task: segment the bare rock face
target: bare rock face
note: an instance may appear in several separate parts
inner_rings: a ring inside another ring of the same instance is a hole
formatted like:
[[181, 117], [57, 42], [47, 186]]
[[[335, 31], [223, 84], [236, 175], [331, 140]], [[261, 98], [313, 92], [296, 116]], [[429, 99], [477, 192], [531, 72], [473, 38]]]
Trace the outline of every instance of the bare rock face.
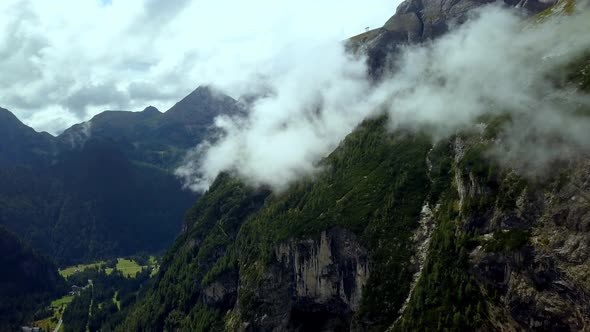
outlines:
[[[490, 0], [410, 0], [404, 2], [398, 7], [396, 12], [385, 24], [383, 28], [392, 32], [405, 32], [408, 36], [408, 41], [420, 41], [435, 38], [448, 31], [449, 27], [453, 24], [459, 24], [464, 22], [467, 17], [467, 13], [475, 8], [495, 2]], [[503, 0], [504, 4], [511, 7], [522, 8], [530, 14], [537, 13], [553, 5], [556, 1], [524, 0]]]
[[277, 258], [287, 268], [292, 268], [295, 272], [296, 287], [295, 294], [296, 298], [306, 299], [318, 304], [325, 304], [334, 300], [339, 301], [352, 310], [358, 308], [362, 293], [362, 289], [368, 277], [369, 271], [366, 255], [351, 234], [341, 230], [333, 230], [329, 235], [325, 232], [321, 233], [319, 242], [311, 240], [287, 245], [281, 245], [276, 251]]
[[237, 273], [232, 270], [214, 279], [216, 280], [202, 289], [203, 303], [209, 306], [219, 308], [231, 308], [235, 303], [237, 296]]
[[267, 267], [263, 278], [262, 287], [256, 290], [255, 296], [258, 300], [259, 305], [252, 320], [246, 323], [243, 328], [248, 331], [334, 330], [343, 329], [349, 331], [353, 315], [359, 308], [363, 288], [369, 277], [369, 263], [366, 250], [361, 247], [355, 235], [343, 229], [336, 228], [321, 233], [319, 239], [310, 239], [283, 243], [274, 249], [274, 263]]
[[[476, 8], [495, 2], [491, 0], [408, 0], [401, 3], [398, 7], [395, 14], [381, 27], [370, 32], [351, 39], [351, 49], [361, 50], [367, 54], [369, 71], [372, 77], [378, 79], [389, 66], [390, 59], [395, 57], [395, 53], [400, 46], [410, 44], [415, 44], [434, 39], [446, 33], [454, 25], [462, 24], [467, 20], [469, 12]], [[503, 3], [507, 6], [516, 8], [530, 15], [538, 13], [552, 6], [557, 1], [553, 0], [504, 0]]]
[[[556, 182], [530, 188], [525, 187], [514, 200], [514, 208], [504, 209], [497, 205], [501, 195], [488, 202], [487, 208], [474, 216], [466, 216], [463, 227], [481, 234], [481, 244], [470, 253], [471, 271], [480, 285], [491, 298], [489, 312], [490, 320], [503, 329], [516, 326], [516, 330], [576, 331], [587, 330], [590, 326], [590, 285], [588, 275], [590, 271], [589, 235], [590, 214], [590, 164], [587, 160], [577, 160], [563, 170], [568, 176]], [[455, 171], [455, 181], [462, 206], [469, 199], [490, 197], [483, 180], [458, 167]], [[530, 238], [516, 247], [508, 239], [519, 232]], [[491, 249], [485, 246], [493, 241], [505, 241], [502, 246]], [[465, 149], [465, 142], [455, 142], [456, 153]]]

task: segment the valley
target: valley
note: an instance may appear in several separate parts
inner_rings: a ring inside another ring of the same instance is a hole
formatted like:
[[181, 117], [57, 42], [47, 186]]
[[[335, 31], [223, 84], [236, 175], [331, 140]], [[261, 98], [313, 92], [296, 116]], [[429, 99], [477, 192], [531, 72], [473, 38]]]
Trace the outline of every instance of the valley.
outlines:
[[[81, 20], [52, 16], [45, 28], [63, 28], [101, 17], [91, 48], [85, 39], [71, 45], [71, 52], [95, 65], [84, 78], [36, 77], [45, 84], [59, 83], [55, 91], [44, 92], [51, 106], [27, 104], [5, 86], [21, 84], [16, 74], [0, 85], [0, 103], [9, 103], [13, 110], [0, 110], [0, 331], [107, 332], [140, 332], [499, 331], [587, 331], [590, 327], [590, 37], [590, 2], [583, 0], [504, 0], [493, 3], [477, 0], [407, 0], [379, 9], [390, 18], [334, 46], [291, 31], [290, 21], [264, 28], [252, 45], [284, 47], [276, 56], [265, 55], [255, 62], [240, 44], [249, 37], [250, 22], [239, 35], [200, 44], [182, 29], [197, 23], [193, 1], [164, 5], [147, 2], [98, 1], [80, 9]], [[52, 134], [27, 126], [15, 113], [32, 123], [88, 118]], [[22, 67], [58, 57], [47, 36], [47, 44]], [[238, 67], [255, 67], [256, 72], [226, 72], [226, 63], [200, 67], [219, 58]], [[178, 85], [201, 84], [182, 98], [176, 99]], [[50, 9], [31, 2], [27, 8], [40, 17]], [[108, 66], [87, 55], [108, 47], [109, 55], [96, 56]], [[176, 50], [159, 63], [163, 44]], [[118, 78], [96, 84], [112, 69]], [[166, 105], [166, 112], [147, 105], [153, 101]], [[116, 14], [107, 30], [104, 13]], [[234, 98], [225, 93], [230, 87], [243, 94]], [[116, 40], [100, 40], [103, 33], [118, 35]], [[137, 111], [123, 111], [111, 105], [133, 106]], [[130, 12], [141, 18], [141, 24], [131, 24]], [[34, 45], [27, 33], [15, 34]], [[298, 14], [280, 7], [295, 21]], [[121, 32], [138, 37], [129, 42]]]
[[[33, 327], [41, 327], [45, 331], [77, 331], [86, 321], [85, 330], [96, 324], [105, 324], [106, 316], [125, 309], [132, 301], [133, 294], [139, 291], [136, 285], [142, 285], [157, 273], [159, 265], [156, 256], [149, 257], [119, 258], [108, 261], [104, 261], [67, 267], [59, 270], [59, 274], [64, 277], [69, 288], [63, 295], [51, 301], [43, 311], [35, 316], [47, 315], [29, 324]], [[145, 264], [140, 266], [138, 262]]]

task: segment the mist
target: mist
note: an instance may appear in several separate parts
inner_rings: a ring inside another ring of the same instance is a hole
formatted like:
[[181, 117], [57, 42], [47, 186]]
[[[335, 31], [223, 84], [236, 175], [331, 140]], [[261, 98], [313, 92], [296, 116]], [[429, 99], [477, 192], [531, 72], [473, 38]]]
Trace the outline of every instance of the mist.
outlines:
[[587, 11], [568, 17], [558, 17], [535, 23], [506, 8], [492, 5], [473, 12], [469, 21], [439, 39], [419, 45], [405, 47], [390, 60], [392, 70], [375, 86], [367, 76], [366, 58], [349, 56], [340, 42], [319, 44], [311, 48], [293, 50], [285, 55], [288, 65], [276, 76], [253, 82], [254, 91], [268, 91], [254, 103], [246, 116], [233, 118], [221, 117], [216, 119], [216, 126], [221, 132], [220, 136], [197, 147], [177, 172], [192, 190], [205, 191], [220, 172], [231, 172], [253, 186], [266, 185], [279, 192], [299, 178], [319, 171], [318, 162], [333, 150], [366, 117], [387, 113], [391, 131], [400, 128], [422, 130], [428, 127], [435, 141], [464, 130], [480, 126], [482, 116], [508, 115], [512, 119], [501, 128], [494, 155], [503, 165], [540, 172], [550, 161], [590, 149], [590, 120], [576, 111], [590, 106], [588, 99], [573, 87], [560, 87], [557, 83], [564, 67], [590, 51], [590, 39], [586, 36], [590, 26], [590, 16]]

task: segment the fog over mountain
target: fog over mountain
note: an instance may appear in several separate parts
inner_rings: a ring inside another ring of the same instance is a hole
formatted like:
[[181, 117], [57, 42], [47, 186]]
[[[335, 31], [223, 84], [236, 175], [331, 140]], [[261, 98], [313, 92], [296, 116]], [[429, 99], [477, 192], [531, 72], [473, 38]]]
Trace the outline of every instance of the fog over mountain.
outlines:
[[587, 34], [590, 17], [588, 11], [565, 18], [553, 18], [535, 25], [511, 9], [494, 4], [470, 14], [470, 21], [437, 40], [418, 45], [404, 47], [390, 59], [390, 70], [379, 83], [373, 84], [367, 76], [366, 59], [347, 54], [342, 43], [327, 43], [312, 49], [300, 49], [285, 56], [291, 66], [281, 74], [265, 81], [268, 94], [254, 104], [248, 117], [220, 117], [215, 124], [225, 133], [219, 140], [202, 144], [177, 173], [185, 177], [194, 190], [205, 190], [221, 171], [233, 171], [252, 185], [268, 185], [280, 191], [301, 176], [312, 174], [318, 170], [317, 162], [328, 154], [365, 118], [384, 113], [389, 115], [391, 129], [399, 128], [426, 129], [438, 140], [462, 130], [477, 130], [482, 116], [508, 115], [511, 120], [499, 127], [503, 135], [495, 155], [500, 161], [537, 175], [547, 164], [560, 158], [567, 159], [571, 154], [590, 149], [590, 121], [575, 111], [590, 106], [588, 97], [577, 93], [574, 87], [559, 87], [560, 78], [553, 74], [585, 54], [590, 44]]
[[167, 1], [137, 0], [93, 1], [48, 1], [8, 0], [0, 2], [0, 10], [6, 15], [0, 24], [0, 69], [2, 76], [0, 83], [0, 106], [11, 110], [24, 122], [35, 129], [58, 133], [75, 123], [81, 122], [106, 109], [139, 111], [149, 104], [165, 110], [200, 85], [214, 84], [233, 97], [238, 97], [252, 85], [252, 77], [271, 77], [290, 65], [289, 60], [281, 57], [291, 49], [304, 48], [330, 40], [342, 40], [366, 28], [380, 25], [400, 2], [379, 0], [366, 3], [333, 0], [318, 2], [309, 0], [287, 3], [259, 0], [246, 2], [222, 1], [207, 2], [180, 0]]

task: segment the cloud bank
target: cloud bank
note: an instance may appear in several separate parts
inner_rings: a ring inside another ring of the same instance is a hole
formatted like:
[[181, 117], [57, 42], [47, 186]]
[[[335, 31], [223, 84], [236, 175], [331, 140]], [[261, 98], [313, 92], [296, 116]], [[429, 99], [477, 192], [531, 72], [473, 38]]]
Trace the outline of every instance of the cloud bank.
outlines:
[[291, 48], [304, 48], [330, 40], [342, 40], [369, 26], [381, 25], [396, 8], [396, 1], [377, 0], [368, 2], [327, 0], [319, 2], [310, 0], [279, 2], [269, 0], [235, 1], [228, 0], [210, 1], [188, 0], [91, 0], [67, 1], [2, 0], [0, 10], [4, 14], [0, 24], [0, 105], [13, 111], [21, 120], [37, 129], [57, 133], [74, 123], [81, 122], [106, 109], [121, 109], [138, 111], [150, 104], [165, 110], [201, 84], [213, 84], [235, 97], [246, 91], [253, 77], [273, 75], [287, 65], [279, 55]]
[[590, 147], [590, 120], [573, 110], [590, 109], [588, 99], [574, 90], [558, 88], [556, 75], [564, 66], [590, 50], [590, 40], [587, 35], [590, 19], [589, 11], [565, 18], [555, 18], [536, 25], [499, 6], [490, 6], [476, 12], [470, 21], [440, 39], [423, 45], [406, 47], [395, 59], [394, 71], [376, 87], [368, 84], [364, 59], [352, 59], [343, 50], [340, 44], [324, 44], [314, 49], [297, 50], [288, 55], [290, 66], [265, 83], [269, 94], [257, 101], [246, 118], [218, 118], [216, 124], [223, 134], [219, 139], [200, 145], [178, 171], [193, 190], [205, 190], [221, 170], [233, 172], [253, 185], [268, 185], [277, 190], [282, 190], [301, 175], [318, 171], [317, 162], [328, 154], [366, 117], [383, 112], [389, 115], [391, 128], [431, 128], [434, 138], [442, 138], [465, 128], [473, 127], [481, 116], [509, 114], [512, 120], [503, 130], [499, 144], [503, 162], [541, 168], [548, 161]]

